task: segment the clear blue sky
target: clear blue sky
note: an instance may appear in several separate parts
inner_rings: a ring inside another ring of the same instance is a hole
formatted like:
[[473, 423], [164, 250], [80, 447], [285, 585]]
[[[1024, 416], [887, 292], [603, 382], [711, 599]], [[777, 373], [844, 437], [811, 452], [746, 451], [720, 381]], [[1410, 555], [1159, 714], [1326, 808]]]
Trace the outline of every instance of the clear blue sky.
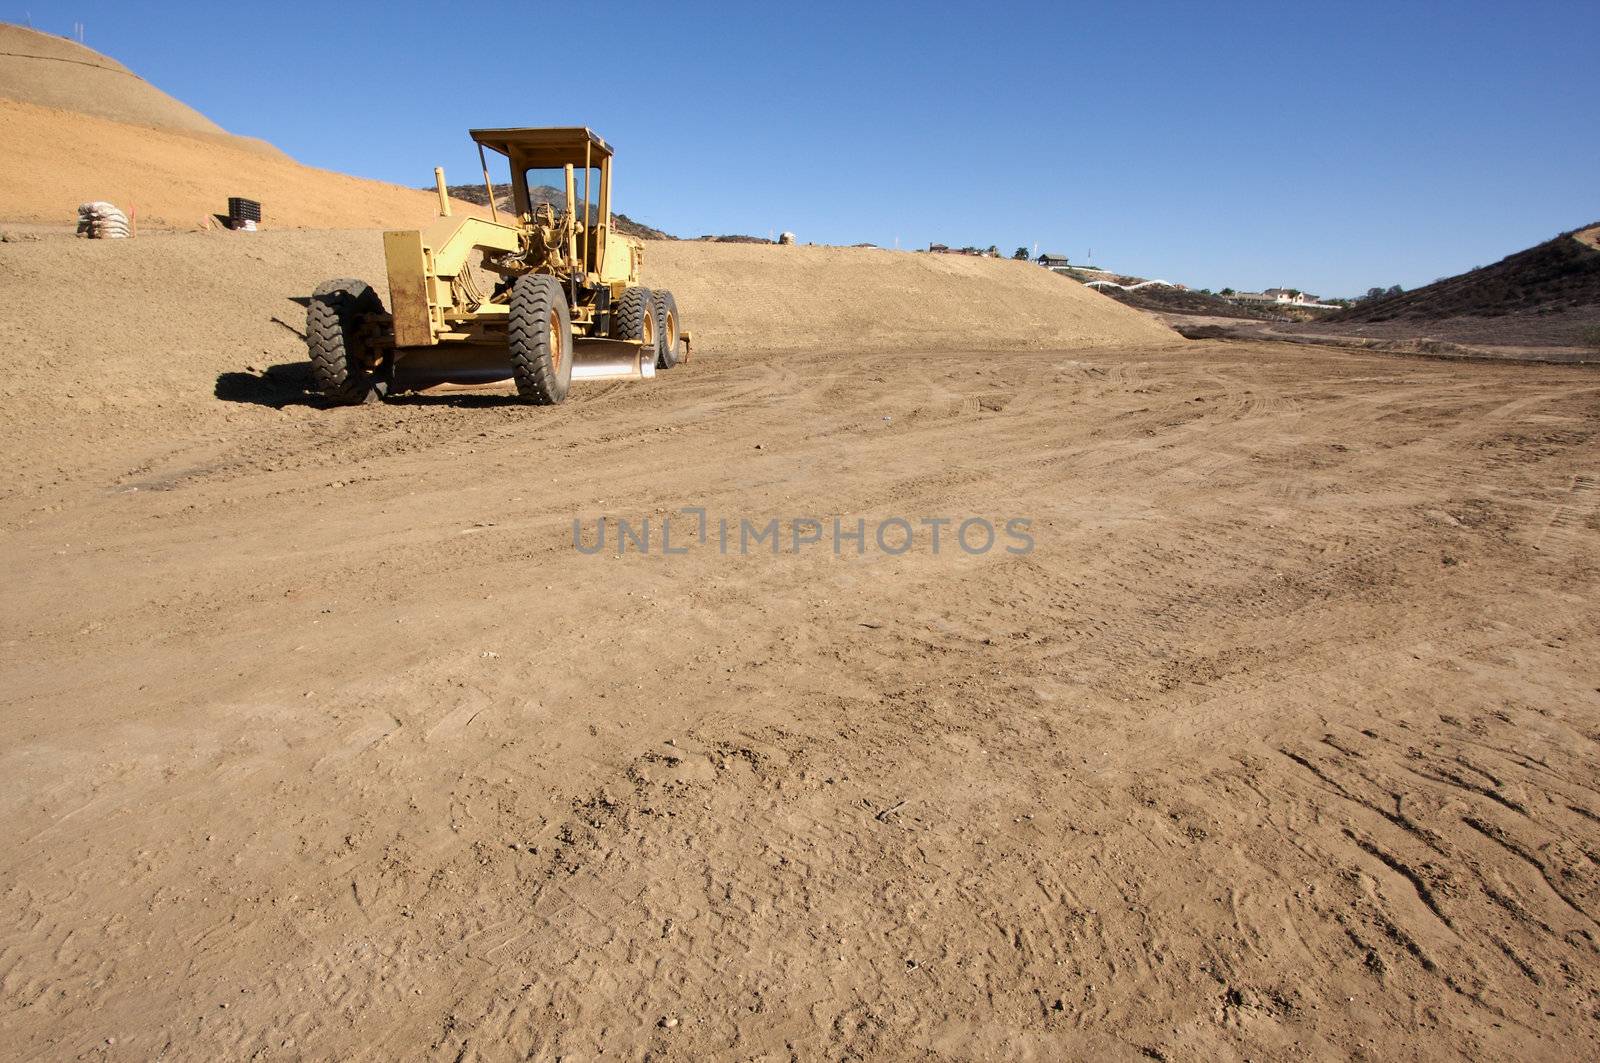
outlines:
[[[1295, 286], [1326, 294], [1353, 294], [1373, 285], [1418, 285], [1480, 264], [1600, 217], [1600, 2], [1167, 3], [702, 5], [326, 3], [239, 4], [0, 0], [0, 17], [64, 34], [83, 21], [86, 41], [237, 133], [264, 137], [308, 164], [419, 186], [441, 162], [454, 182], [476, 177], [467, 126], [589, 124], [618, 146], [617, 208], [677, 235], [795, 231], [803, 242], [1032, 246], [1201, 287]], [[590, 49], [572, 52], [540, 31], [576, 22]], [[497, 16], [487, 33], [473, 23], [485, 11]]]

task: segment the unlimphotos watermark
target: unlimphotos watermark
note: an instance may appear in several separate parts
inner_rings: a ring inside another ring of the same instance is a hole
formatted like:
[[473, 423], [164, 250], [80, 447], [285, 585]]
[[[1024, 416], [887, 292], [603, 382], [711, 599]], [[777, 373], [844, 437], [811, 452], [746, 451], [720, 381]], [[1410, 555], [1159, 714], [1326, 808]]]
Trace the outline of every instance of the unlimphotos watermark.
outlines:
[[698, 548], [715, 548], [719, 554], [745, 556], [764, 551], [774, 555], [828, 548], [836, 555], [878, 553], [896, 557], [920, 548], [936, 555], [948, 550], [976, 556], [998, 549], [1013, 555], [1028, 555], [1035, 549], [1031, 518], [1015, 517], [993, 520], [983, 517], [888, 517], [870, 522], [865, 518], [798, 516], [788, 518], [712, 517], [704, 507], [684, 507], [675, 514], [631, 519], [601, 516], [594, 520], [592, 534], [587, 534], [582, 518], [572, 518], [573, 549], [590, 556], [606, 551], [682, 556]]

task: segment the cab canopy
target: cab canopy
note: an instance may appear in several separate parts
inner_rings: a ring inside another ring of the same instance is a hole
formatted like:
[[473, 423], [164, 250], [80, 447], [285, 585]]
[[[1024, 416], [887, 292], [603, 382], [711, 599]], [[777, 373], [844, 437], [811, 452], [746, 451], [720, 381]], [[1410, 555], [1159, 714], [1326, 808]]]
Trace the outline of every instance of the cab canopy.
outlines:
[[599, 164], [613, 155], [612, 148], [598, 135], [586, 127], [547, 127], [543, 128], [473, 129], [469, 133], [477, 144], [508, 157], [516, 171], [532, 168], [560, 167], [569, 164], [579, 168]]
[[[485, 148], [506, 156], [510, 163], [512, 195], [516, 216], [530, 220], [538, 204], [561, 204], [577, 218], [577, 231], [571, 256], [585, 275], [603, 268], [611, 227], [611, 146], [587, 127], [546, 127], [532, 128], [474, 129], [469, 133], [478, 146], [481, 159]], [[486, 191], [494, 215], [494, 191], [486, 162], [484, 168]]]

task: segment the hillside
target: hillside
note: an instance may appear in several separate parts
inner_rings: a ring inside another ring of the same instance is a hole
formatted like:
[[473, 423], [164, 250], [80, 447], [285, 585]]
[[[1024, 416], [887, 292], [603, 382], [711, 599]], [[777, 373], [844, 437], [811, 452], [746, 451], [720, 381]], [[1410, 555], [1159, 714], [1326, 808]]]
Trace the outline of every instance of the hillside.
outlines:
[[1492, 264], [1402, 294], [1363, 302], [1319, 322], [1316, 329], [1336, 334], [1385, 337], [1420, 336], [1463, 343], [1547, 346], [1596, 346], [1595, 332], [1600, 320], [1600, 223], [1564, 233]]
[[1247, 320], [1282, 320], [1283, 316], [1262, 308], [1238, 304], [1223, 298], [1198, 291], [1153, 286], [1135, 290], [1107, 287], [1092, 289], [1127, 306], [1156, 313], [1235, 318]]
[[743, 350], [848, 349], [868, 350], [1061, 349], [1090, 346], [1166, 345], [1179, 340], [1167, 327], [1025, 262], [859, 248], [732, 243], [696, 240], [648, 243], [645, 260], [645, 283], [673, 289], [684, 312], [685, 322], [710, 348], [735, 346]]
[[1125, 305], [1161, 316], [1230, 318], [1258, 322], [1279, 322], [1312, 320], [1327, 312], [1314, 308], [1238, 302], [1206, 292], [1180, 287], [1164, 281], [1102, 271], [1070, 269], [1061, 274]]
[[[7, 145], [5, 166], [0, 169], [0, 222], [68, 226], [75, 223], [78, 203], [105, 199], [136, 213], [140, 230], [201, 228], [211, 216], [225, 211], [228, 196], [244, 196], [264, 203], [264, 227], [396, 227], [424, 224], [436, 214], [436, 199], [431, 193], [306, 167], [263, 141], [231, 135], [196, 110], [166, 95], [111, 59], [67, 40], [10, 25], [0, 27], [0, 140]], [[479, 209], [463, 202], [460, 210], [473, 213]]]
[[[228, 196], [246, 196], [264, 203], [264, 227], [398, 227], [424, 224], [437, 215], [437, 199], [430, 193], [303, 166], [285, 155], [265, 152], [237, 138], [135, 126], [88, 115], [0, 99], [0, 137], [8, 146], [6, 164], [0, 171], [0, 222], [71, 224], [79, 202], [104, 199], [136, 212], [141, 231], [156, 228], [190, 229], [203, 226], [210, 215], [225, 212]], [[470, 212], [480, 209], [464, 202], [459, 209]]]
[[12, 24], [0, 23], [0, 97], [97, 116], [122, 123], [203, 134], [226, 134], [225, 130], [200, 112], [160, 91], [119, 63], [73, 41]]

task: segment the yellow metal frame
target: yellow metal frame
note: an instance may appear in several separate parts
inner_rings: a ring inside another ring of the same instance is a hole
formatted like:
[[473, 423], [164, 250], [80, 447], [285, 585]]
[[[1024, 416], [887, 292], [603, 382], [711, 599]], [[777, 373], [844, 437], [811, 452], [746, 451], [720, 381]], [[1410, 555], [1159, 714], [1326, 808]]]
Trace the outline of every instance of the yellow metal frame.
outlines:
[[[482, 255], [482, 268], [510, 279], [531, 272], [553, 273], [568, 286], [575, 334], [589, 335], [596, 319], [592, 306], [578, 305], [577, 288], [610, 287], [613, 298], [638, 281], [643, 258], [643, 243], [611, 231], [611, 146], [586, 127], [475, 130], [493, 220], [451, 217], [442, 169], [435, 169], [442, 217], [427, 228], [386, 232], [384, 239], [395, 347], [426, 347], [445, 341], [501, 342], [509, 304], [505, 293], [483, 295], [474, 272], [474, 256]], [[566, 204], [565, 247], [543, 249], [537, 244], [550, 230], [536, 225], [525, 180], [529, 167], [563, 166]], [[499, 221], [484, 149], [504, 155], [510, 163], [516, 216], [511, 223]], [[591, 179], [598, 168], [598, 211], [590, 233]], [[574, 169], [584, 166], [582, 200], [578, 198]], [[535, 250], [546, 256], [534, 262]]]

